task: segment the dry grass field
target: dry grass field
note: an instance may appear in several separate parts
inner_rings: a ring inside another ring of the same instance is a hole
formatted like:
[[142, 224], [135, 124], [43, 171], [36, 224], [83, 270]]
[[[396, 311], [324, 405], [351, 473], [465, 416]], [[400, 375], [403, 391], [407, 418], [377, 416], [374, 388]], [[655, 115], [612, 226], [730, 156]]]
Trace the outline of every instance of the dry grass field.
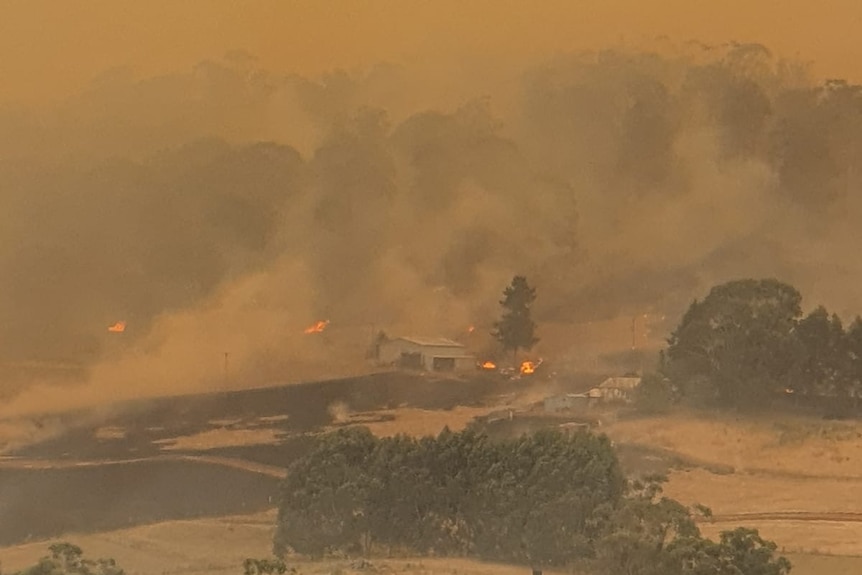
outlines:
[[[129, 575], [237, 575], [242, 573], [242, 561], [248, 557], [262, 558], [268, 556], [274, 528], [275, 512], [268, 512], [249, 515], [167, 522], [93, 534], [69, 534], [64, 538], [81, 546], [88, 557], [114, 557]], [[462, 559], [399, 558], [394, 559], [370, 558], [370, 565], [362, 565], [348, 560], [298, 561], [290, 563], [301, 575], [356, 575], [374, 573], [413, 575], [525, 575], [530, 571], [521, 566], [502, 565]], [[794, 565], [793, 575], [855, 575], [862, 572], [862, 557], [853, 556], [853, 543], [840, 524], [827, 536], [846, 542], [848, 555], [828, 555], [813, 549], [801, 550], [785, 549]], [[45, 554], [49, 540], [0, 548], [0, 567], [6, 572], [32, 565]], [[773, 537], [794, 529], [805, 530], [807, 525], [763, 526], [765, 535]], [[560, 575], [547, 570], [548, 575]]]
[[764, 416], [736, 417], [720, 414], [693, 413], [683, 411], [667, 416], [617, 421], [604, 430], [619, 442], [640, 443], [667, 449], [698, 461], [732, 466], [736, 472], [767, 472], [779, 474], [833, 477], [862, 478], [862, 425], [856, 423], [827, 421], [820, 419], [796, 416]]
[[[242, 573], [242, 562], [246, 557], [263, 558], [270, 555], [270, 544], [274, 531], [275, 511], [252, 515], [225, 517], [201, 520], [175, 521], [95, 534], [70, 534], [67, 539], [79, 545], [88, 557], [113, 557], [131, 575], [181, 574], [186, 575], [238, 575]], [[385, 573], [411, 575], [523, 575], [530, 572], [527, 568], [460, 559], [398, 558], [372, 558], [367, 563], [345, 560], [310, 561], [302, 560], [288, 563], [303, 575], [351, 575], [374, 573]], [[0, 549], [3, 571], [12, 571], [32, 565], [45, 553], [50, 542], [37, 542]], [[551, 575], [561, 575], [552, 571], [545, 571]]]
[[701, 525], [709, 536], [741, 524], [759, 529], [765, 537], [775, 540], [787, 553], [804, 553], [804, 557], [797, 557], [795, 573], [803, 573], [812, 565], [817, 565], [817, 573], [833, 574], [862, 572], [862, 560], [848, 560], [858, 571], [842, 571], [841, 562], [832, 557], [825, 559], [821, 555], [862, 556], [862, 500], [855, 496], [862, 487], [862, 426], [854, 422], [835, 422], [797, 416], [735, 417], [723, 414], [694, 413], [683, 411], [660, 417], [617, 420], [602, 428], [616, 441], [665, 450], [693, 463], [671, 471], [664, 493], [687, 504], [700, 503], [711, 508], [716, 517], [714, 522]]
[[[77, 466], [75, 457], [91, 466], [110, 461], [174, 458], [210, 465], [212, 470], [228, 467], [256, 475], [266, 471], [270, 481], [304, 448], [289, 442], [346, 425], [366, 425], [378, 436], [436, 434], [446, 426], [456, 431], [492, 411], [511, 408], [530, 429], [543, 418], [519, 411], [557, 389], [551, 387], [469, 382], [404, 380], [388, 375], [376, 379], [257, 391], [227, 397], [213, 396], [149, 403], [82, 427], [60, 426], [45, 433], [44, 425], [31, 437], [48, 441], [27, 444], [17, 452], [21, 460], [8, 459], [1, 464], [14, 468], [21, 461], [54, 473]], [[739, 525], [756, 527], [794, 560], [794, 575], [846, 575], [862, 572], [862, 501], [853, 496], [862, 485], [862, 425], [797, 417], [750, 418], [679, 411], [660, 417], [619, 417], [614, 412], [595, 412], [602, 421], [601, 429], [622, 448], [645, 453], [670, 469], [666, 494], [688, 504], [701, 503], [712, 508], [715, 518], [701, 527], [709, 536]], [[82, 546], [88, 555], [115, 557], [130, 573], [240, 573], [243, 558], [268, 556], [274, 523], [273, 510], [253, 515], [229, 516], [201, 515], [192, 517], [152, 512], [151, 524], [106, 528], [102, 532], [73, 531], [61, 537]], [[525, 573], [525, 569], [463, 560], [372, 559], [369, 567], [334, 561], [295, 564], [301, 573], [351, 575], [359, 570], [424, 575], [480, 575]], [[6, 572], [32, 563], [47, 550], [45, 540], [0, 548], [0, 565]]]

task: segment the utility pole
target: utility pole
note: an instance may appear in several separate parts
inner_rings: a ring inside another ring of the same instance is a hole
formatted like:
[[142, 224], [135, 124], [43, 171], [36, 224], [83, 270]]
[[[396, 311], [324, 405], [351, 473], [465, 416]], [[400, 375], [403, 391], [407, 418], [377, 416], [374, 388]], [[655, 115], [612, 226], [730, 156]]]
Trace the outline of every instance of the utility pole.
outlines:
[[229, 375], [229, 352], [225, 351], [224, 354], [224, 380], [225, 384], [227, 384], [229, 380], [228, 373]]

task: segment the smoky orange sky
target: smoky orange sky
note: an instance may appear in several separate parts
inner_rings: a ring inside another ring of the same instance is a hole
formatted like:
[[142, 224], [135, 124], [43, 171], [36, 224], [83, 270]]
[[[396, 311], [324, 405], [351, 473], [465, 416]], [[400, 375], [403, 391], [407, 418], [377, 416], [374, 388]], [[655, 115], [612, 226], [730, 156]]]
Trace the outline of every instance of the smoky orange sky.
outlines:
[[539, 2], [506, 0], [380, 0], [359, 2], [322, 0], [307, 1], [285, 0], [178, 2], [171, 0], [79, 0], [73, 3], [44, 0], [4, 0], [0, 5], [0, 75], [3, 79], [0, 101], [46, 102], [79, 90], [103, 70], [125, 65], [144, 75], [177, 69], [231, 50], [244, 50], [256, 56], [265, 68], [313, 75], [338, 67], [362, 67], [383, 60], [414, 65], [454, 62], [466, 52], [475, 58], [502, 59], [515, 64], [559, 52], [641, 42], [665, 35], [675, 42], [694, 40], [710, 44], [731, 41], [763, 43], [783, 56], [812, 61], [816, 75], [843, 77], [855, 82], [862, 77], [862, 43], [858, 42], [862, 5], [853, 0], [820, 1], [800, 0], [726, 0], [722, 2], [683, 0], [543, 0]]
[[[364, 353], [375, 330], [462, 338], [475, 325], [470, 347], [482, 356], [494, 352], [490, 334], [500, 291], [515, 273], [527, 275], [539, 290], [536, 312], [544, 358], [590, 366], [601, 350], [584, 347], [600, 325], [613, 325], [607, 344], [629, 350], [629, 318], [643, 315], [652, 339], [660, 343], [691, 301], [718, 283], [742, 277], [775, 277], [799, 287], [808, 309], [822, 303], [847, 321], [862, 314], [856, 287], [862, 279], [858, 227], [862, 206], [862, 45], [855, 40], [862, 8], [848, 2], [543, 1], [477, 0], [325, 1], [0, 1], [0, 396], [26, 393], [10, 411], [28, 403], [41, 408], [54, 383], [89, 382], [89, 397], [163, 393], [326, 377], [368, 368]], [[320, 320], [332, 320], [325, 332], [309, 338], [302, 330]], [[127, 321], [121, 336], [107, 328]]]

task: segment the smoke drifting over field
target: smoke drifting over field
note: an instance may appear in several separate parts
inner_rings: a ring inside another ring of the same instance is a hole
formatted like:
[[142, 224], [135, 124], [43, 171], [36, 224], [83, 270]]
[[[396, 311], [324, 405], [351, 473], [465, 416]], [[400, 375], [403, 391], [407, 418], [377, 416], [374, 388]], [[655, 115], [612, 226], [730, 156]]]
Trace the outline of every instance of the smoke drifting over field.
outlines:
[[[654, 312], [670, 321], [713, 283], [741, 276], [777, 276], [799, 287], [810, 304], [821, 302], [845, 315], [860, 313], [853, 288], [862, 276], [862, 263], [852, 256], [862, 245], [854, 226], [862, 215], [858, 190], [862, 148], [862, 91], [841, 82], [813, 83], [802, 70], [755, 45], [638, 53], [614, 51], [576, 55], [485, 76], [485, 81], [422, 77], [399, 67], [381, 66], [363, 74], [334, 73], [321, 79], [278, 75], [241, 52], [165, 76], [138, 78], [121, 70], [105, 74], [86, 92], [51, 110], [0, 111], [0, 355], [7, 394], [33, 382], [14, 378], [20, 365], [82, 365], [96, 396], [111, 388], [126, 395], [190, 389], [222, 380], [222, 352], [231, 351], [229, 371], [246, 380], [299, 377], [332, 360], [324, 337], [306, 336], [302, 329], [320, 318], [367, 335], [372, 327], [457, 336], [471, 324], [485, 329], [495, 318], [499, 293], [514, 273], [525, 274], [538, 288], [537, 321], [576, 323]], [[122, 336], [106, 331], [116, 321], [128, 322]]]

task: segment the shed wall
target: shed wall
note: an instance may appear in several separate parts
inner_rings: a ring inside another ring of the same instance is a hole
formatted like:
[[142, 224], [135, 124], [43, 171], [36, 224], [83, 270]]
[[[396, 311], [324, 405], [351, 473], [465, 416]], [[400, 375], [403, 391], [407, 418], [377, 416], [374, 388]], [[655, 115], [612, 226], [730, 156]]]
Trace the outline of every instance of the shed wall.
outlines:
[[[419, 356], [419, 362], [422, 368], [430, 371], [434, 371], [434, 358], [451, 358], [454, 363], [454, 370], [472, 369], [475, 365], [475, 359], [467, 355], [465, 349], [461, 347], [420, 345], [406, 340], [398, 339], [382, 343], [380, 347], [379, 360], [384, 365], [398, 365], [405, 354], [415, 354]], [[445, 362], [448, 364], [453, 362]]]

